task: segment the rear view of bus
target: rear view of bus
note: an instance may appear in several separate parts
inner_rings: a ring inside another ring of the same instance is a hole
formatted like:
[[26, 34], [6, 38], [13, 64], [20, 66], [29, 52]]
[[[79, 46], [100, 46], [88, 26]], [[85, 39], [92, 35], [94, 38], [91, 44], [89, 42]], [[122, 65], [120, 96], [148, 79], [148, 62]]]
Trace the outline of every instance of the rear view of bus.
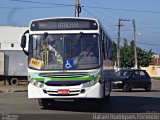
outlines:
[[[36, 20], [31, 21], [30, 26], [28, 31], [26, 31], [22, 37], [21, 46], [23, 50], [28, 56], [28, 78], [29, 82], [28, 89], [28, 98], [38, 98], [39, 103], [44, 107], [46, 107], [51, 99], [53, 101], [59, 99], [70, 99], [72, 100], [84, 98], [91, 99], [102, 99], [106, 96], [110, 97], [111, 87], [111, 83], [110, 79], [103, 74], [104, 68], [112, 69], [111, 61], [112, 43], [108, 35], [101, 26], [99, 22], [94, 19], [78, 18], [49, 18]], [[28, 52], [24, 49], [26, 45], [26, 33], [29, 37]]]

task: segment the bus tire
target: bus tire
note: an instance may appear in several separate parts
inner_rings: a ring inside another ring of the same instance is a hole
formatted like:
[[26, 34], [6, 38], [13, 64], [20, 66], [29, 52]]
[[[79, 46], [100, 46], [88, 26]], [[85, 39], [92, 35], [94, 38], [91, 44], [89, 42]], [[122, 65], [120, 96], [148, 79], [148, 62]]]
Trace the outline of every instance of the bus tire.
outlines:
[[40, 106], [44, 109], [47, 109], [50, 105], [50, 103], [48, 99], [38, 99], [38, 102]]
[[9, 80], [9, 84], [12, 85], [18, 85], [19, 83], [19, 79], [17, 78], [12, 78]]

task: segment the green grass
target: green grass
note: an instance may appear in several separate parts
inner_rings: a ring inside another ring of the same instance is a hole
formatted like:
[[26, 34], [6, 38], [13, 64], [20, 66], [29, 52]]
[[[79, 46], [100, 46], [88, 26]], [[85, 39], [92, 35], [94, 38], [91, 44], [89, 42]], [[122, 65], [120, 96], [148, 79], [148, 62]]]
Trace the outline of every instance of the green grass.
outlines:
[[160, 80], [160, 77], [152, 77], [153, 80]]

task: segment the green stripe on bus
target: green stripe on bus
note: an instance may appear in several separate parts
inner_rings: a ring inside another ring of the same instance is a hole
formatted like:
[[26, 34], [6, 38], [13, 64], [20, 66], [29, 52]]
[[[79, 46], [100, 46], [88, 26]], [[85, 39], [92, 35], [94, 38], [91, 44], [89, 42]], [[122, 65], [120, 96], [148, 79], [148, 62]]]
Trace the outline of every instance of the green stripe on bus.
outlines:
[[[80, 80], [82, 81], [85, 80], [83, 81], [88, 80], [93, 80], [93, 78], [89, 77], [81, 77], [77, 78], [46, 78], [49, 79], [52, 81], [69, 81], [67, 80], [72, 81], [79, 81]], [[33, 78], [37, 81], [44, 81], [46, 79], [44, 78]]]

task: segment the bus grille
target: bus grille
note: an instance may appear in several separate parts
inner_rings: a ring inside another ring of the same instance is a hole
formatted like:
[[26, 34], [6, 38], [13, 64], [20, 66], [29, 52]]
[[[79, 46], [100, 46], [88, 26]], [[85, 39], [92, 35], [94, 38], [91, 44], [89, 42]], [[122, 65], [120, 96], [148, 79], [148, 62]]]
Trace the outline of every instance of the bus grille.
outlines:
[[88, 80], [84, 80], [82, 81], [48, 81], [44, 83], [45, 85], [50, 86], [71, 86], [82, 85], [80, 84], [84, 83], [88, 82]]
[[89, 74], [85, 72], [86, 73], [82, 72], [64, 72], [66, 73], [62, 72], [53, 72], [55, 73], [51, 72], [53, 73], [40, 73], [39, 76], [43, 77], [47, 77], [54, 78], [52, 77], [57, 78], [72, 78], [79, 77], [88, 76]]

